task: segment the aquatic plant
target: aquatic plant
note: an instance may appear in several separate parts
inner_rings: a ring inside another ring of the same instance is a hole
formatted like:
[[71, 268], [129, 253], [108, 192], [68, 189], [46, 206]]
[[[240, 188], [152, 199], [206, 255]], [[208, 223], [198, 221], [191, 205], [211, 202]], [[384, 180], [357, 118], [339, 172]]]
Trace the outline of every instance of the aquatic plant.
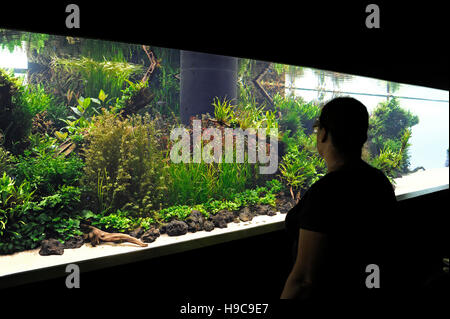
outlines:
[[20, 79], [16, 78], [10, 73], [7, 72], [0, 68], [0, 133], [2, 136], [3, 146], [11, 152], [16, 154], [21, 152], [25, 146], [24, 145], [23, 140], [29, 133], [31, 129], [31, 122], [32, 116], [28, 108], [20, 103], [24, 88]]
[[81, 38], [76, 38], [80, 43], [81, 55], [92, 59], [96, 61], [102, 61], [125, 62], [130, 60], [133, 55], [133, 50], [139, 49], [139, 45], [109, 41], [93, 39]]
[[50, 35], [39, 33], [34, 33], [24, 32], [13, 30], [0, 29], [0, 48], [7, 48], [12, 53], [16, 47], [23, 47], [25, 44], [25, 49], [29, 52], [35, 49], [39, 53], [41, 49], [45, 47], [45, 43], [47, 42], [50, 37]]
[[114, 113], [118, 110], [114, 107], [109, 107], [107, 99], [108, 95], [101, 89], [97, 98], [86, 97], [88, 98], [81, 97], [77, 98], [77, 105], [69, 108], [72, 110], [73, 114], [66, 117], [66, 119], [60, 119], [67, 125], [61, 129], [66, 131], [65, 133], [61, 132], [55, 132], [55, 136], [62, 141], [69, 137], [73, 143], [81, 144], [84, 140], [85, 135], [87, 135], [88, 130], [92, 125], [91, 120], [93, 116], [101, 114], [101, 109], [105, 109], [105, 107], [109, 109], [108, 111]]
[[245, 157], [244, 163], [225, 163], [223, 154], [221, 163], [205, 163], [203, 160], [199, 163], [169, 163], [168, 172], [170, 176], [169, 193], [169, 203], [174, 204], [196, 204], [204, 202], [210, 198], [215, 199], [229, 199], [232, 194], [243, 190], [247, 187], [254, 185], [257, 177], [255, 164], [248, 163], [248, 161]]
[[165, 164], [158, 143], [159, 133], [155, 128], [155, 124], [149, 115], [141, 116], [137, 115], [124, 119], [120, 115], [104, 112], [99, 116], [95, 117], [87, 139], [87, 143], [83, 149], [83, 154], [85, 158], [85, 164], [83, 183], [97, 199], [97, 205], [96, 210], [102, 210], [106, 207], [106, 213], [118, 210], [127, 211], [131, 214], [141, 216], [152, 216], [154, 210], [158, 209], [163, 200], [167, 195]]
[[2, 240], [0, 242], [0, 254], [11, 252], [16, 248], [14, 244], [10, 242], [10, 238], [15, 238], [19, 240], [22, 238], [21, 234], [16, 231], [16, 228], [24, 222], [20, 219], [22, 211], [28, 208], [31, 197], [33, 194], [29, 183], [25, 182], [17, 186], [15, 180], [3, 172], [3, 174], [0, 178], [0, 235]]
[[246, 189], [240, 192], [231, 193], [228, 200], [222, 200], [210, 198], [205, 202], [194, 205], [176, 205], [165, 208], [158, 211], [157, 215], [161, 221], [168, 221], [174, 218], [179, 220], [183, 220], [187, 218], [193, 210], [199, 211], [207, 218], [222, 210], [236, 211], [248, 205], [267, 204], [276, 207], [275, 201], [276, 195], [283, 189], [283, 185], [276, 179], [274, 179], [266, 182], [265, 186], [256, 187], [255, 189]]
[[155, 103], [152, 108], [156, 108], [161, 114], [168, 115], [174, 113], [179, 116], [179, 109], [180, 97], [179, 99], [180, 83], [178, 76], [180, 72], [178, 64], [176, 67], [174, 67], [168, 64], [163, 64], [161, 63], [157, 69], [156, 78], [157, 81], [154, 80], [152, 90], [154, 94], [154, 99]]
[[101, 216], [98, 220], [93, 222], [92, 225], [100, 227], [108, 231], [120, 232], [124, 232], [128, 230], [132, 227], [133, 222], [131, 218], [129, 217], [129, 213], [125, 211], [117, 210], [117, 212], [106, 215]]
[[1, 136], [0, 138], [0, 174], [1, 176], [4, 172], [8, 172], [10, 168], [11, 160], [11, 156], [10, 152], [9, 152], [1, 146]]
[[86, 57], [67, 59], [55, 57], [51, 64], [55, 72], [63, 72], [71, 76], [72, 76], [72, 82], [81, 81], [82, 86], [82, 90], [81, 94], [85, 96], [95, 96], [100, 89], [102, 89], [109, 94], [110, 98], [118, 99], [121, 95], [121, 91], [131, 75], [142, 71], [142, 66], [123, 62], [104, 61], [100, 62], [94, 60]]
[[12, 171], [19, 184], [26, 181], [36, 190], [36, 195], [45, 196], [55, 194], [59, 187], [66, 185], [78, 185], [78, 181], [82, 175], [83, 162], [78, 156], [74, 155], [67, 157], [57, 154], [57, 140], [48, 136], [34, 135], [30, 135], [30, 145], [29, 149], [25, 150], [23, 154], [19, 155], [14, 159]]
[[81, 160], [74, 158], [66, 159], [60, 156], [54, 157], [53, 143], [38, 139], [38, 144], [31, 142], [31, 147], [24, 154], [12, 159], [10, 171], [14, 179], [4, 173], [0, 184], [2, 199], [1, 210], [1, 224], [2, 240], [0, 244], [0, 253], [9, 253], [22, 250], [35, 248], [47, 235], [64, 240], [78, 233], [78, 225], [75, 214], [80, 198], [81, 190], [77, 186], [82, 164]]
[[154, 95], [149, 88], [149, 84], [148, 81], [143, 81], [133, 82], [126, 80], [129, 85], [126, 89], [122, 90], [123, 94], [116, 102], [115, 109], [120, 110], [125, 115], [130, 115], [136, 113], [143, 108], [149, 104], [154, 99]]
[[400, 141], [400, 148], [398, 149], [396, 148], [396, 144], [392, 144], [386, 143], [382, 150], [380, 151], [378, 156], [369, 159], [369, 163], [373, 166], [381, 170], [388, 178], [393, 185], [395, 185], [395, 181], [394, 179], [398, 174], [398, 167], [402, 162], [405, 151], [410, 145], [408, 142], [411, 135], [411, 129], [405, 129]]
[[0, 243], [0, 254], [6, 254], [24, 250], [35, 248], [40, 245], [41, 241], [47, 237], [59, 239], [63, 242], [73, 236], [81, 234], [79, 227], [79, 222], [80, 218], [77, 213], [77, 205], [79, 204], [81, 191], [78, 187], [62, 185], [54, 194], [42, 197], [36, 196], [29, 183], [25, 182], [19, 186], [15, 192], [15, 203], [8, 211], [5, 228], [2, 232], [2, 240]]
[[31, 133], [34, 134], [48, 135], [52, 135], [56, 128], [54, 126], [52, 121], [48, 119], [48, 114], [46, 110], [35, 115], [32, 120], [32, 126]]
[[[401, 152], [401, 158], [399, 164], [391, 171], [397, 174], [408, 172], [409, 162], [409, 153], [408, 155], [409, 145], [401, 139], [405, 138], [405, 132], [420, 121], [417, 116], [406, 110], [401, 107], [398, 99], [394, 98], [386, 102], [379, 103], [372, 113], [369, 119], [368, 142], [368, 149], [372, 158], [378, 157], [382, 152], [388, 149], [395, 153]], [[409, 139], [410, 133], [407, 138]]]
[[276, 94], [273, 99], [275, 110], [280, 113], [279, 120], [280, 130], [285, 131], [290, 131], [291, 136], [295, 136], [297, 132], [302, 131], [308, 135], [312, 134], [314, 121], [320, 116], [320, 107], [312, 102], [307, 103], [301, 97], [284, 97], [279, 94]]
[[296, 199], [300, 198], [302, 191], [307, 189], [315, 182], [324, 175], [324, 164], [323, 160], [304, 149], [297, 148], [297, 150], [291, 150], [283, 156], [282, 161], [279, 166], [280, 176], [289, 188], [292, 198]]
[[219, 122], [223, 124], [227, 124], [228, 125], [230, 119], [234, 117], [234, 115], [233, 110], [235, 106], [230, 103], [232, 102], [224, 98], [222, 102], [218, 97], [215, 97], [213, 102], [212, 104], [214, 107], [214, 113], [215, 119]]

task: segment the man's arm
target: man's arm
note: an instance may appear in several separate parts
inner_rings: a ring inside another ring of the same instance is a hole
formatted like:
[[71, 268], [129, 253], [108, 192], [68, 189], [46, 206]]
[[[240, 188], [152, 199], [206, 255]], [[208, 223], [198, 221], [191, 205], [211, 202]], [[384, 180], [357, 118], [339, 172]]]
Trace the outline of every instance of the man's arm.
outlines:
[[281, 299], [300, 299], [305, 300], [309, 298], [313, 288], [316, 283], [317, 278], [320, 274], [320, 270], [323, 264], [326, 246], [327, 236], [322, 233], [301, 229], [299, 230], [299, 240], [297, 258], [292, 270], [286, 282], [285, 286], [281, 295]]

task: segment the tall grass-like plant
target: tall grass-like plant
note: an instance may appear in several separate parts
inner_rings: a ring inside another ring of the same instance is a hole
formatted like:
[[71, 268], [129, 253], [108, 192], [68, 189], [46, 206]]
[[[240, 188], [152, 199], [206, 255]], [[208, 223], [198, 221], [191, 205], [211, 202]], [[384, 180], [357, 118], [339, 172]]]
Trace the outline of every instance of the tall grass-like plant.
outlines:
[[168, 170], [171, 183], [169, 189], [169, 202], [174, 205], [179, 204], [197, 204], [205, 202], [210, 198], [219, 199], [229, 199], [231, 194], [242, 191], [248, 187], [256, 185], [257, 165], [249, 163], [246, 157], [243, 163], [224, 163], [224, 155], [221, 163], [205, 163], [203, 160], [199, 163], [170, 163]]
[[73, 59], [55, 58], [52, 63], [53, 68], [58, 72], [59, 71], [65, 72], [73, 76], [73, 80], [77, 79], [81, 80], [83, 89], [82, 95], [87, 96], [96, 96], [101, 89], [102, 89], [109, 94], [110, 98], [119, 98], [121, 95], [121, 91], [129, 78], [134, 74], [142, 72], [143, 67], [140, 65], [136, 65], [124, 62], [119, 62], [107, 61], [99, 62], [86, 57], [82, 57], [78, 59]]

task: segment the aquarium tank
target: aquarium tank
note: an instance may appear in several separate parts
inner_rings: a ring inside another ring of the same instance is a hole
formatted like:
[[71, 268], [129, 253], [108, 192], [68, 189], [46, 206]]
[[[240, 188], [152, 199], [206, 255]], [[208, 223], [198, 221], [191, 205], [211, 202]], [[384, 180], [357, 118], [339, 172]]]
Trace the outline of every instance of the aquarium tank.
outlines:
[[77, 248], [83, 244], [86, 226], [110, 234], [124, 234], [113, 239], [137, 238], [149, 248], [164, 236], [180, 236], [202, 231], [211, 233], [232, 223], [246, 223], [258, 216], [276, 216], [286, 213], [303, 195], [309, 187], [327, 173], [325, 162], [317, 152], [313, 126], [324, 102], [338, 96], [351, 96], [362, 102], [370, 113], [368, 139], [361, 154], [365, 161], [383, 171], [393, 184], [397, 195], [448, 184], [449, 114], [448, 91], [420, 87], [305, 67], [157, 47], [150, 44], [133, 44], [0, 29], [0, 256], [31, 250], [46, 255], [40, 248], [44, 241], [56, 240], [56, 247]]

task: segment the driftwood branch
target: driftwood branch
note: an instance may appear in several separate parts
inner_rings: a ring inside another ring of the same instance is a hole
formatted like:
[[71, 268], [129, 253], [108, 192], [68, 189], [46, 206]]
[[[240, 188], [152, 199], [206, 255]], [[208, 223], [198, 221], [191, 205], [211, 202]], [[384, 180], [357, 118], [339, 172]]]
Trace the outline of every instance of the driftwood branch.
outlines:
[[153, 72], [157, 64], [157, 60], [154, 54], [150, 49], [148, 46], [142, 45], [142, 47], [144, 51], [149, 59], [150, 63], [150, 65], [141, 81], [142, 82], [146, 82], [149, 78]]
[[144, 243], [138, 239], [129, 235], [118, 233], [110, 233], [102, 231], [99, 229], [89, 225], [81, 225], [88, 232], [83, 235], [84, 240], [89, 240], [93, 247], [97, 246], [101, 242], [119, 242], [123, 241], [133, 243], [138, 245], [142, 247], [147, 247], [149, 244]]

